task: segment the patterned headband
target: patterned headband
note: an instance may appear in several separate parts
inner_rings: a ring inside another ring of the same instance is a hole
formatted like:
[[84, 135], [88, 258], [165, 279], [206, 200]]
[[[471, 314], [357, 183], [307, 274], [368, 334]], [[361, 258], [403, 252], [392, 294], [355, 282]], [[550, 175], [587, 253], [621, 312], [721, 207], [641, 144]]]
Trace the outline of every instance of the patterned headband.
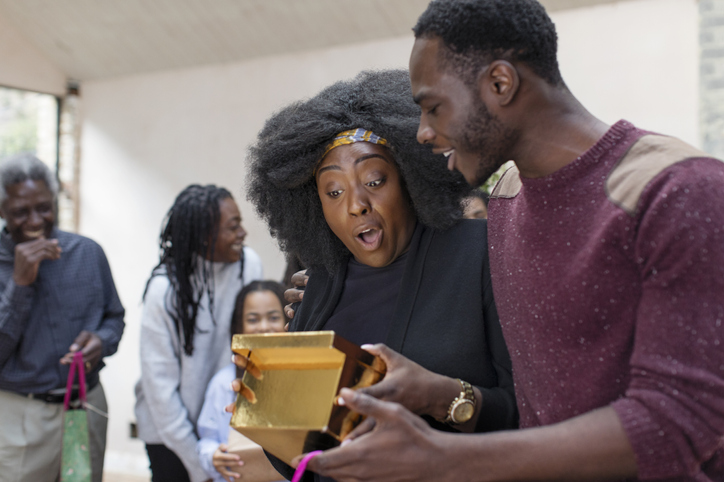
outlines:
[[372, 132], [358, 127], [357, 129], [347, 130], [336, 135], [332, 142], [329, 143], [319, 161], [315, 167], [313, 175], [316, 177], [317, 170], [322, 160], [332, 149], [344, 145], [352, 144], [358, 142], [366, 142], [386, 146], [387, 144], [387, 140], [378, 136]]

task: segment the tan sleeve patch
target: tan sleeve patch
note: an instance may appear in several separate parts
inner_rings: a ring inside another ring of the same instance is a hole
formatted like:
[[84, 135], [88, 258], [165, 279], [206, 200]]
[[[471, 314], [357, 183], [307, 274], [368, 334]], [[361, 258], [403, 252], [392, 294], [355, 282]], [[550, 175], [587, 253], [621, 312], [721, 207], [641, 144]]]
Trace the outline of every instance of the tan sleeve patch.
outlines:
[[522, 182], [521, 182], [518, 168], [513, 164], [510, 168], [505, 171], [494, 187], [490, 198], [513, 198], [519, 193], [522, 187]]
[[611, 201], [622, 208], [630, 215], [634, 215], [641, 195], [649, 182], [668, 167], [687, 159], [704, 157], [705, 158], [713, 157], [675, 138], [659, 135], [645, 135], [634, 144], [609, 174], [606, 184], [607, 195]]

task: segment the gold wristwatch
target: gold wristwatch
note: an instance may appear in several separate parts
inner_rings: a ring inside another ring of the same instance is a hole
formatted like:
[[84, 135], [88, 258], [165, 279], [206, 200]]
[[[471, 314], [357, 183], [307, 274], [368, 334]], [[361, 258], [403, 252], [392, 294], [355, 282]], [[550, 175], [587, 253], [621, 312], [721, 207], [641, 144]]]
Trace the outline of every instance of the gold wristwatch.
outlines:
[[476, 405], [476, 401], [473, 389], [469, 383], [459, 379], [458, 380], [461, 386], [461, 393], [452, 402], [448, 410], [447, 416], [442, 422], [453, 425], [458, 425], [469, 421], [474, 416]]

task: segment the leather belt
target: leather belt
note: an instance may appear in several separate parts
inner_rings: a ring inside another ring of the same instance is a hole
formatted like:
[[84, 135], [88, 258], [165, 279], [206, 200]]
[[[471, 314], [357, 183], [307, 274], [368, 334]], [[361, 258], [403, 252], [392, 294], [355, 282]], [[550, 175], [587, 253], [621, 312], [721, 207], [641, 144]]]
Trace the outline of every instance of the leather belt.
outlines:
[[[30, 393], [21, 395], [30, 399], [42, 401], [46, 403], [56, 404], [60, 404], [64, 403], [66, 389], [62, 388], [39, 394]], [[71, 393], [70, 401], [73, 402], [78, 400], [79, 396], [79, 391], [76, 385], [74, 386]], [[87, 388], [87, 392], [93, 389], [97, 383], [90, 387]]]
[[[26, 394], [27, 398], [53, 404], [60, 404], [64, 403], [65, 394], [57, 394], [49, 392], [48, 393], [36, 394]], [[79, 395], [77, 390], [73, 390], [71, 394], [71, 401], [76, 401]]]

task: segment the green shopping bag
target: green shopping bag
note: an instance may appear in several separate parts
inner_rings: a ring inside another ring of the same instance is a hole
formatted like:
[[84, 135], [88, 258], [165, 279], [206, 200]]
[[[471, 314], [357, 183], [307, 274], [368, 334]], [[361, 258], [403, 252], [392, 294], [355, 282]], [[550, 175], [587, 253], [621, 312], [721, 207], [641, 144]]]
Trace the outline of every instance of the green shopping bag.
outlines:
[[[81, 352], [76, 352], [70, 367], [64, 403], [64, 421], [62, 441], [61, 464], [61, 474], [60, 481], [65, 482], [91, 482], [91, 470], [87, 414], [85, 409], [86, 397], [85, 375], [83, 361], [83, 356]], [[80, 409], [70, 409], [70, 399], [76, 367], [78, 371]]]

